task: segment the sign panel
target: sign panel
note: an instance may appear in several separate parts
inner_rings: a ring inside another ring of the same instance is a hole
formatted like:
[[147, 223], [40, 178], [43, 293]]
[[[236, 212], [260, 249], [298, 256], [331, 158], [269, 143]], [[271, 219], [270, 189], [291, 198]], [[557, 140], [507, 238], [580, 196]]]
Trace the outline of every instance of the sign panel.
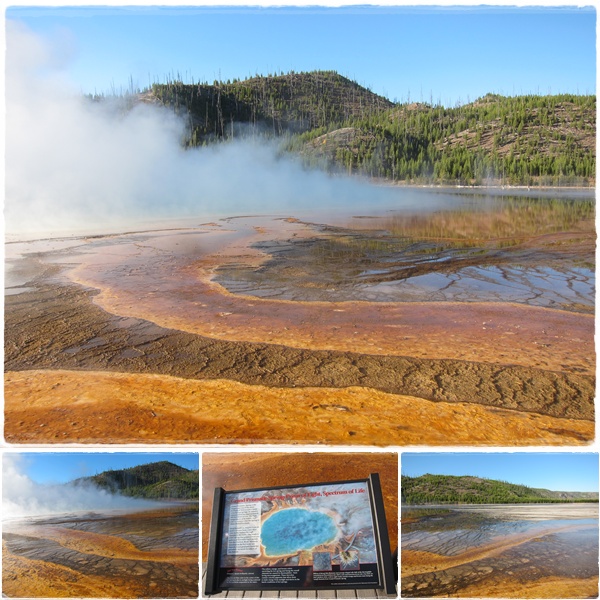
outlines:
[[345, 588], [393, 588], [390, 593], [395, 593], [395, 584], [378, 476], [374, 474], [365, 480], [325, 483], [227, 492], [219, 487], [215, 492], [205, 593], [210, 594], [228, 590], [336, 589]]

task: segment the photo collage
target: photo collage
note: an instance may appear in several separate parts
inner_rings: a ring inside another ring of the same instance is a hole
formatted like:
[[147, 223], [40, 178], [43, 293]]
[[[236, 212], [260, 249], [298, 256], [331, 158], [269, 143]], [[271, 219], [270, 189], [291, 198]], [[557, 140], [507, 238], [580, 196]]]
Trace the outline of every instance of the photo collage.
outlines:
[[394, 3], [284, 4], [88, 4], [73, 0], [57, 6], [16, 1], [2, 11], [5, 37], [4, 278], [4, 369], [2, 459], [2, 597], [15, 599], [364, 598], [578, 599], [599, 597], [599, 454], [596, 429], [596, 130], [597, 11], [593, 4], [506, 5]]

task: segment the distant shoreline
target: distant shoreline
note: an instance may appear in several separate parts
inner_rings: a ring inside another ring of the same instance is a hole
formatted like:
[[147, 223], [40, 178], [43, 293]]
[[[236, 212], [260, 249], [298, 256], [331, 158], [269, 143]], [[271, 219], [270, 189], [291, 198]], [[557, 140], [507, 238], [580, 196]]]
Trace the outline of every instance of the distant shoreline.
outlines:
[[575, 192], [583, 193], [586, 195], [595, 196], [596, 190], [595, 186], [534, 186], [512, 185], [467, 185], [437, 184], [433, 183], [427, 184], [409, 183], [401, 181], [393, 181], [368, 178], [367, 181], [374, 185], [385, 187], [392, 187], [418, 189], [428, 189], [444, 191], [458, 191], [463, 192], [468, 191], [479, 192], [483, 191], [506, 192], [533, 192], [558, 193], [562, 194], [566, 193]]
[[[119, 225], [107, 223], [103, 225], [70, 230], [27, 231], [23, 232], [5, 231], [5, 245], [25, 242], [62, 239], [72, 239], [84, 237], [99, 237], [160, 231], [175, 231], [188, 227], [199, 219], [222, 219], [227, 215], [213, 212], [205, 215], [185, 215], [163, 218], [147, 219], [138, 224], [131, 222]], [[595, 198], [597, 189], [590, 187], [568, 187], [546, 186], [538, 187], [516, 186], [467, 186], [444, 184], [421, 184], [396, 182], [380, 179], [366, 178], [354, 175], [349, 178], [377, 187], [466, 194], [479, 194], [486, 193], [491, 196], [507, 196], [517, 194], [528, 197], [562, 197], [568, 194], [585, 199]], [[246, 216], [259, 217], [267, 213], [258, 212]], [[230, 219], [240, 215], [228, 215]], [[288, 211], [290, 217], [294, 211]]]

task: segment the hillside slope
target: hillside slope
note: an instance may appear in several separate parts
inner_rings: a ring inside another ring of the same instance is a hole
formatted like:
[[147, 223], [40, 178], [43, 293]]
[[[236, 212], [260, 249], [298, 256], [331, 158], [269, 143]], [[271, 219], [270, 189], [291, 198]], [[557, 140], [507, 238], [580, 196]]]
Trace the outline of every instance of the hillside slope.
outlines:
[[111, 492], [133, 497], [153, 499], [194, 499], [199, 498], [199, 471], [186, 469], [167, 461], [162, 461], [124, 469], [106, 471], [96, 475], [76, 480], [77, 484], [90, 482]]
[[426, 474], [418, 477], [402, 476], [401, 480], [402, 500], [404, 504], [453, 503], [488, 504], [517, 503], [573, 502], [597, 502], [599, 496], [597, 492], [564, 492], [533, 488], [522, 485], [470, 476], [455, 476]]
[[190, 145], [196, 145], [216, 139], [236, 137], [244, 134], [244, 128], [239, 125], [250, 125], [258, 127], [258, 132], [278, 136], [288, 133], [304, 132], [342, 122], [347, 119], [360, 117], [393, 107], [393, 103], [333, 71], [316, 71], [308, 73], [290, 73], [285, 75], [251, 78], [241, 81], [225, 82], [215, 81], [212, 85], [206, 84], [188, 85], [176, 81], [165, 84], [154, 84], [150, 90], [140, 96], [140, 101], [155, 102], [173, 107], [175, 111], [188, 117], [190, 126]]
[[195, 146], [246, 136], [284, 138], [284, 149], [300, 156], [305, 164], [336, 172], [355, 174], [396, 182], [445, 184], [548, 185], [595, 185], [596, 96], [562, 95], [505, 97], [495, 94], [489, 94], [471, 103], [452, 108], [422, 103], [397, 104], [332, 71], [306, 72], [206, 84], [188, 85], [176, 81], [155, 85], [137, 97], [137, 101], [167, 106], [186, 118], [189, 126], [187, 144]]
[[498, 96], [487, 96], [471, 104], [449, 109], [421, 104], [405, 105], [348, 121], [344, 127], [307, 132], [291, 142], [290, 148], [306, 157], [315, 164], [323, 159], [330, 168], [334, 165], [349, 173], [356, 173], [390, 180], [428, 183], [552, 185], [591, 184], [595, 181], [595, 158], [596, 102], [593, 96], [525, 96], [510, 98]]

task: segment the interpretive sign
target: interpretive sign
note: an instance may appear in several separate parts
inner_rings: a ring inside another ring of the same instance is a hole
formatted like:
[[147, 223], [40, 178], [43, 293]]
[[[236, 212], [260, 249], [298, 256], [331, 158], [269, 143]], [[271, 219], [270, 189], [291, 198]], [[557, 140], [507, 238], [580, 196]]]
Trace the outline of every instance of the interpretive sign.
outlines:
[[388, 593], [396, 593], [394, 573], [379, 478], [378, 474], [371, 474], [368, 479], [248, 490], [226, 491], [221, 488], [215, 488], [205, 589], [207, 595], [229, 590], [345, 589], [383, 588]]

